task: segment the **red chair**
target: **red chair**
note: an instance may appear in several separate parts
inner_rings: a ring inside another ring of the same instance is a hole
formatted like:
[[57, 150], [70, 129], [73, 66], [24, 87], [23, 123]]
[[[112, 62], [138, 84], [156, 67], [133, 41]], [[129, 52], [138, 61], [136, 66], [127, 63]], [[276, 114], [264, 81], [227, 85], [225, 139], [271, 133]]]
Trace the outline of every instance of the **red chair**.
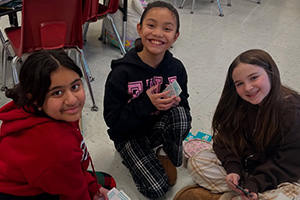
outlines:
[[86, 36], [90, 22], [94, 22], [105, 17], [107, 17], [109, 20], [111, 24], [115, 34], [117, 36], [117, 40], [119, 44], [121, 52], [124, 55], [126, 52], [124, 45], [124, 44], [121, 40], [120, 36], [117, 30], [113, 20], [109, 14], [111, 14], [115, 13], [118, 9], [119, 4], [119, 0], [105, 0], [108, 1], [107, 5], [99, 3], [99, 0], [84, 0], [83, 15], [82, 20], [82, 24], [84, 24], [83, 38], [86, 40]]
[[[82, 27], [82, 0], [33, 0], [23, 0], [22, 11], [22, 22], [21, 27], [10, 27], [5, 29], [8, 40], [3, 47], [2, 54], [2, 72], [5, 76], [7, 65], [7, 51], [9, 44], [13, 47], [15, 55], [11, 63], [14, 84], [18, 84], [17, 64], [25, 57], [26, 53], [30, 53], [37, 50], [46, 49], [52, 49], [63, 48], [68, 52], [70, 56], [75, 56], [77, 64], [80, 56], [80, 64], [83, 70], [86, 81], [91, 96], [92, 104], [93, 102], [92, 110], [97, 112], [98, 108], [95, 103], [90, 81], [89, 69], [84, 57], [82, 50], [83, 46]], [[2, 84], [2, 91], [6, 88], [5, 77]]]

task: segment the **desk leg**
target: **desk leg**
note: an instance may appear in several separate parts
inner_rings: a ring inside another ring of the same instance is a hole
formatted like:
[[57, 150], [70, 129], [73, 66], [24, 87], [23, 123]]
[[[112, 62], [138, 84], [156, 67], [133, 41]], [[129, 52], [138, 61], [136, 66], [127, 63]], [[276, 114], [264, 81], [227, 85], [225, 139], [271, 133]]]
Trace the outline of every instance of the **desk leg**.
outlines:
[[5, 41], [2, 31], [0, 29], [0, 38], [3, 45], [4, 45]]
[[126, 37], [127, 23], [125, 20], [123, 23], [123, 29], [122, 42], [125, 48], [126, 44]]
[[18, 21], [17, 14], [18, 13], [14, 12], [8, 15], [9, 17], [9, 21], [11, 26], [14, 27], [18, 27]]
[[[126, 43], [126, 38], [127, 24], [127, 20], [128, 4], [128, 0], [124, 0], [123, 16], [123, 29], [122, 42], [125, 49]], [[125, 52], [126, 54], [126, 51]]]

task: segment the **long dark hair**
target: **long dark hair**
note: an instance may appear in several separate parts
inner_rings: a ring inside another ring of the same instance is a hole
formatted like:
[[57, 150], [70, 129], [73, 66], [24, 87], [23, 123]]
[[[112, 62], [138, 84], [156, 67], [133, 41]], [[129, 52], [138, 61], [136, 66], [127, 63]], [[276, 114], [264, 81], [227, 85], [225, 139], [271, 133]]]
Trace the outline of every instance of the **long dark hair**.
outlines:
[[73, 71], [77, 73], [82, 78], [82, 73], [80, 69], [74, 62], [62, 49], [56, 50], [45, 50], [37, 51], [31, 54], [25, 61], [21, 68], [19, 78], [19, 83], [13, 88], [7, 90], [5, 94], [8, 98], [12, 98], [18, 107], [22, 108], [31, 113], [33, 108], [35, 113], [39, 114], [43, 113], [37, 109], [44, 104], [45, 98], [51, 84], [51, 74], [56, 71], [60, 67], [64, 67]]
[[228, 69], [226, 81], [217, 107], [212, 120], [212, 126], [214, 142], [225, 144], [226, 147], [231, 150], [237, 155], [245, 149], [247, 142], [243, 134], [243, 130], [242, 123], [246, 116], [247, 110], [252, 105], [241, 98], [237, 93], [232, 77], [232, 73], [236, 66], [241, 63], [256, 65], [263, 68], [268, 74], [271, 86], [270, 92], [263, 101], [259, 112], [259, 120], [257, 120], [257, 129], [255, 141], [254, 141], [259, 151], [264, 151], [270, 143], [274, 141], [277, 142], [281, 137], [281, 133], [283, 125], [285, 122], [284, 117], [282, 114], [285, 96], [294, 97], [298, 96], [296, 92], [281, 84], [280, 75], [277, 65], [268, 53], [259, 49], [253, 49], [244, 52], [235, 58]]
[[[142, 15], [140, 19], [140, 24], [142, 27], [144, 19], [148, 12], [153, 8], [166, 8], [172, 12], [176, 19], [177, 26], [176, 31], [177, 34], [179, 31], [180, 25], [180, 21], [178, 12], [174, 6], [169, 3], [162, 1], [153, 1], [155, 2], [148, 3], [147, 6], [142, 14]], [[135, 42], [135, 48], [137, 52], [138, 52], [142, 51], [143, 47], [143, 45], [141, 39], [142, 38], [137, 38]]]

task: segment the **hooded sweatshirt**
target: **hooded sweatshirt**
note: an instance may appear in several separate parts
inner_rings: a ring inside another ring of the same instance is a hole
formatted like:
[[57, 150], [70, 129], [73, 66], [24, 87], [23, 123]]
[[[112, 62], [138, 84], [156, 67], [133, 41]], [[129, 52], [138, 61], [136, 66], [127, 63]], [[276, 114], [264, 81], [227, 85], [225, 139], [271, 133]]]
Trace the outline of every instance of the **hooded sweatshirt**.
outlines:
[[3, 193], [18, 196], [34, 196], [45, 193], [55, 195], [59, 195], [59, 200], [90, 200], [96, 193], [98, 186], [94, 177], [87, 172], [90, 159], [87, 149], [78, 126], [78, 121], [70, 123], [62, 121], [58, 121], [47, 117], [42, 117], [26, 112], [22, 109], [18, 108], [13, 101], [0, 108], [0, 119], [2, 122], [0, 136], [0, 193]]
[[255, 136], [256, 125], [260, 119], [260, 107], [257, 105], [248, 105], [247, 115], [243, 123], [243, 133], [247, 139], [247, 146], [244, 152], [243, 151], [239, 157], [235, 155], [223, 145], [214, 143], [213, 147], [216, 154], [228, 174], [233, 173], [239, 174], [242, 178], [242, 170], [247, 169], [249, 174], [243, 181], [243, 187], [248, 189], [252, 192], [257, 192], [261, 193], [267, 190], [276, 189], [278, 185], [284, 182], [297, 182], [300, 178], [300, 159], [299, 155], [300, 151], [300, 98], [298, 95], [298, 102], [293, 102], [288, 98], [285, 99], [284, 107], [282, 115], [285, 117], [285, 122], [283, 125], [282, 131], [280, 132], [282, 139], [276, 143], [272, 142], [267, 147], [264, 152], [259, 152], [257, 147], [254, 142]]
[[183, 91], [180, 95], [181, 101], [179, 105], [189, 110], [188, 98], [189, 96], [187, 89], [187, 74], [183, 64], [168, 51], [167, 50], [162, 61], [155, 69], [142, 61], [138, 55], [135, 49], [131, 49], [123, 58], [117, 60], [113, 60], [111, 64], [111, 70], [106, 81], [104, 101], [104, 118], [109, 128], [108, 133], [111, 139], [116, 142], [119, 142], [143, 137], [152, 130], [155, 120], [156, 122], [163, 112], [157, 110], [150, 100], [146, 92], [150, 87], [158, 84], [159, 86], [155, 92], [156, 93], [162, 92], [165, 89], [166, 85], [171, 83], [176, 79]]

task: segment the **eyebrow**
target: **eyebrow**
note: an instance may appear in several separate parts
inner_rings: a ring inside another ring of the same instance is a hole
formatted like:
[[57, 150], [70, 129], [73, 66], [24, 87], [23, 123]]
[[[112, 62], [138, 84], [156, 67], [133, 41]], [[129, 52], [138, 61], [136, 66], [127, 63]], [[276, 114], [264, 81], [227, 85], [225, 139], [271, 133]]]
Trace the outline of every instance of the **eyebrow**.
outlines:
[[[145, 21], [147, 22], [148, 21], [152, 21], [157, 23], [157, 20], [153, 19], [154, 18], [150, 18]], [[167, 22], [163, 24], [175, 26], [175, 24], [171, 22]]]
[[[258, 72], [254, 72], [250, 74], [246, 77], [250, 77], [254, 75], [259, 74]], [[239, 82], [243, 82], [239, 80], [235, 80], [237, 81], [234, 81], [234, 85], [235, 84]]]
[[[61, 88], [63, 87], [61, 86], [54, 86], [56, 87], [50, 88], [48, 92]], [[76, 79], [69, 84], [70, 85], [71, 85], [79, 81], [81, 81], [81, 79]]]

